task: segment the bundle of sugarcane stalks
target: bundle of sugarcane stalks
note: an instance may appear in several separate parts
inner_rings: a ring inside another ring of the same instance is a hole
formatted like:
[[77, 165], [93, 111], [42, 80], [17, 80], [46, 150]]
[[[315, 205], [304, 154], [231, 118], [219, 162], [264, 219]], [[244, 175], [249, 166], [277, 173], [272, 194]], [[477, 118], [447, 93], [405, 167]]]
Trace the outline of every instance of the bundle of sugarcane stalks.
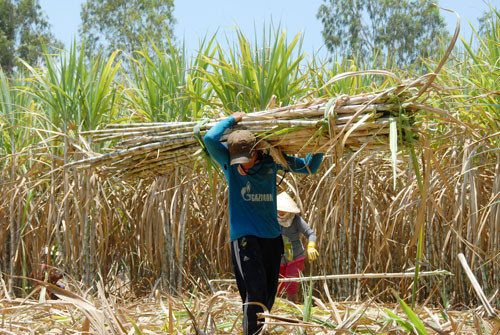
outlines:
[[[259, 149], [268, 149], [278, 163], [283, 163], [282, 154], [299, 154], [323, 152], [336, 154], [356, 151], [361, 149], [369, 151], [390, 150], [395, 143], [404, 144], [406, 139], [412, 136], [415, 111], [426, 106], [410, 102], [416, 93], [405, 85], [404, 90], [387, 90], [381, 94], [374, 93], [351, 96], [345, 95], [330, 99], [311, 99], [305, 103], [248, 113], [236, 126], [235, 129], [247, 129], [257, 136]], [[123, 179], [136, 177], [143, 178], [165, 174], [177, 167], [185, 166], [192, 167], [203, 151], [203, 135], [220, 120], [220, 118], [189, 122], [144, 123], [126, 124], [112, 124], [101, 130], [82, 132], [81, 135], [87, 136], [91, 135], [92, 143], [113, 141], [113, 151], [105, 154], [87, 153], [91, 157], [68, 164], [67, 167], [74, 166], [95, 168], [106, 175], [112, 175]], [[228, 134], [224, 134], [222, 141], [227, 139]]]
[[[344, 95], [332, 98], [311, 99], [306, 97], [298, 104], [249, 113], [234, 127], [247, 129], [256, 135], [262, 149], [268, 149], [278, 163], [285, 164], [282, 153], [293, 154], [325, 152], [340, 155], [348, 151], [366, 150], [370, 151], [385, 150], [397, 151], [398, 143], [405, 144], [415, 135], [414, 127], [415, 113], [419, 109], [429, 111], [448, 118], [452, 118], [448, 113], [416, 101], [430, 88], [435, 87], [433, 81], [452, 52], [460, 30], [460, 19], [457, 14], [457, 27], [445, 54], [434, 71], [408, 83], [404, 83], [393, 73], [382, 70], [373, 70], [343, 73], [334, 77], [321, 87], [318, 91], [338, 80], [365, 74], [392, 77], [399, 85], [382, 91], [351, 96]], [[190, 122], [179, 122], [109, 125], [106, 129], [85, 132], [81, 135], [92, 135], [92, 142], [117, 141], [114, 147], [114, 152], [97, 156], [93, 153], [87, 153], [93, 157], [68, 164], [65, 167], [75, 166], [97, 168], [104, 173], [122, 178], [149, 177], [167, 173], [177, 167], [183, 166], [192, 167], [194, 162], [201, 156], [197, 153], [203, 152], [203, 135], [221, 119], [213, 119]], [[221, 114], [221, 111], [214, 111], [213, 115]], [[271, 100], [268, 106], [274, 106]], [[226, 133], [223, 140], [228, 138]]]

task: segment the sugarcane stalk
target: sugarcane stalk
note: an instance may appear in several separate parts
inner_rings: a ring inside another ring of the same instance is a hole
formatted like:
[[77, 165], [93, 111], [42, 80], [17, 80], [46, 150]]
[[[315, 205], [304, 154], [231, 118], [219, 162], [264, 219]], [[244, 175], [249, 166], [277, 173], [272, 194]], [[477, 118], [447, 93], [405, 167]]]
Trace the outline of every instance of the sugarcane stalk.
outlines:
[[478, 298], [482, 304], [488, 316], [488, 318], [493, 319], [500, 323], [500, 319], [499, 316], [492, 307], [489, 302], [480, 285], [472, 271], [468, 265], [464, 255], [461, 253], [459, 253], [458, 256], [460, 263], [462, 266], [473, 287], [476, 294]]
[[[332, 275], [316, 276], [302, 277], [286, 278], [280, 278], [278, 282], [299, 282], [313, 280], [313, 281], [322, 280], [331, 280], [354, 279], [379, 279], [402, 278], [409, 278], [414, 277], [414, 272], [401, 272], [397, 273], [379, 273], [345, 274]], [[449, 275], [453, 274], [445, 270], [436, 270], [434, 271], [430, 271], [420, 272], [419, 277], [423, 277]], [[212, 279], [208, 281], [211, 283], [236, 283], [236, 279]]]

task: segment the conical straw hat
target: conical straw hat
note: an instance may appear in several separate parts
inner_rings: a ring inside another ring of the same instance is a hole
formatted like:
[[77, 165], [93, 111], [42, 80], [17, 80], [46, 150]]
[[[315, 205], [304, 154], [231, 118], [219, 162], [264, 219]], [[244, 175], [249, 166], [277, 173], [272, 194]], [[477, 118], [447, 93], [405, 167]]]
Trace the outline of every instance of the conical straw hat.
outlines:
[[277, 210], [280, 211], [298, 214], [299, 212], [300, 214], [300, 210], [295, 202], [286, 192], [281, 192], [277, 197]]

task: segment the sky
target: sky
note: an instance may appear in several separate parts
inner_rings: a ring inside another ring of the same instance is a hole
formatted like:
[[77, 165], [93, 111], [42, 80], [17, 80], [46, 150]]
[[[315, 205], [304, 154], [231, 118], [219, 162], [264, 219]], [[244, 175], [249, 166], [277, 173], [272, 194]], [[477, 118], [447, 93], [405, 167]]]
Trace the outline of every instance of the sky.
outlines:
[[[174, 18], [178, 21], [174, 28], [174, 33], [178, 41], [185, 41], [187, 51], [191, 54], [195, 53], [199, 45], [199, 40], [206, 36], [212, 36], [216, 31], [218, 40], [223, 46], [226, 38], [233, 39], [235, 27], [239, 27], [249, 39], [262, 35], [262, 27], [268, 27], [271, 22], [286, 30], [289, 42], [296, 34], [301, 33], [303, 40], [303, 51], [309, 54], [325, 54], [327, 49], [323, 47], [321, 32], [322, 27], [321, 23], [316, 17], [317, 10], [325, 0], [181, 0], [175, 0]], [[55, 36], [69, 48], [74, 38], [78, 41], [78, 28], [81, 22], [80, 17], [80, 11], [83, 0], [40, 0], [40, 4], [47, 17]], [[497, 8], [500, 7], [500, 0], [439, 0], [440, 7], [457, 11], [461, 18], [461, 35], [468, 40], [472, 33], [469, 22], [477, 26], [477, 19], [488, 7], [485, 1]], [[457, 21], [455, 14], [445, 11], [440, 11], [446, 22], [448, 30], [453, 34]]]

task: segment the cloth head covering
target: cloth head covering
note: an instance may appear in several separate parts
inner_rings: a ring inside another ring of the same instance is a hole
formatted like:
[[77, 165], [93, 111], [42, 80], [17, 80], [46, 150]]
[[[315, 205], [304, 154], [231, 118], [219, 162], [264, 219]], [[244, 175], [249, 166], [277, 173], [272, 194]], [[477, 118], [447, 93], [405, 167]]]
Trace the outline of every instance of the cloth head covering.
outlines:
[[285, 214], [284, 215], [280, 215], [278, 212], [278, 222], [281, 226], [286, 227], [290, 227], [296, 214], [292, 213], [285, 212]]
[[253, 133], [247, 130], [236, 130], [229, 135], [227, 142], [228, 148], [230, 155], [230, 163], [231, 165], [247, 163], [251, 160], [253, 152], [256, 142], [256, 138]]

